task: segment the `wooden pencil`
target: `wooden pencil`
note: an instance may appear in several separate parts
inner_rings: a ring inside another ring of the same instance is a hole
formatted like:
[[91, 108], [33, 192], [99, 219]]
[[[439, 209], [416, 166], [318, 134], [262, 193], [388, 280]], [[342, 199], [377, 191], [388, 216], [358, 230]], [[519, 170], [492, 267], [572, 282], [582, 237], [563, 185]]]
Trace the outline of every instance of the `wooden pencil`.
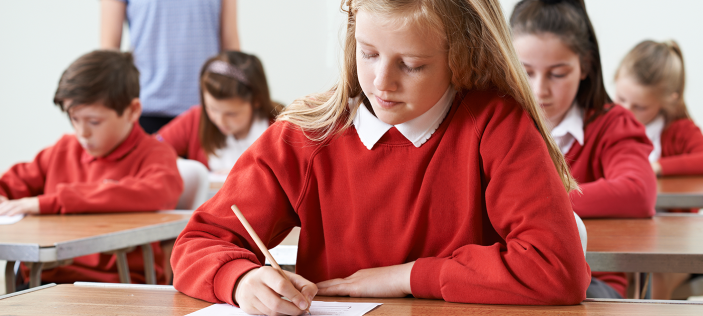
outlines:
[[[275, 269], [288, 281], [292, 283], [286, 274], [277, 263], [273, 257], [268, 250], [267, 246], [264, 244], [238, 208], [234, 205], [232, 205], [231, 208], [246, 230], [252, 238], [260, 250], [271, 264], [271, 266]], [[309, 307], [305, 310], [308, 314], [312, 314], [309, 311]], [[309, 304], [312, 302], [308, 302]]]

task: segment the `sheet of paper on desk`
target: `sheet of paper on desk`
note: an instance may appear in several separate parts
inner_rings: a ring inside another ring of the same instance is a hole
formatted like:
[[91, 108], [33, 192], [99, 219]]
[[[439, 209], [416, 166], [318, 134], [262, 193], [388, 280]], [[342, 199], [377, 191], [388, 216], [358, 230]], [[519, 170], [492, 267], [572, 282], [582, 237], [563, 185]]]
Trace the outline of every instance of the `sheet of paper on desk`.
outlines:
[[[378, 306], [383, 305], [380, 303], [362, 303], [340, 302], [329, 302], [313, 301], [309, 312], [314, 316], [361, 316], [369, 312]], [[216, 304], [187, 315], [188, 316], [203, 316], [207, 315], [212, 316], [246, 316], [250, 315], [238, 308], [227, 304]]]
[[6, 225], [13, 224], [20, 221], [24, 216], [24, 214], [20, 214], [22, 215], [6, 216], [0, 216], [0, 225]]

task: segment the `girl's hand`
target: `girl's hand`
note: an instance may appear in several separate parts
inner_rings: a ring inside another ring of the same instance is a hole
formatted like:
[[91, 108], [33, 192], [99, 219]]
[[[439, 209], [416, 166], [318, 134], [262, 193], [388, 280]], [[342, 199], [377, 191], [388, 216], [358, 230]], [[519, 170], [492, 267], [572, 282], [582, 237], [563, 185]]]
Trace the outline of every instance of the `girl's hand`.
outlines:
[[[235, 287], [233, 298], [243, 311], [249, 314], [284, 315], [299, 315], [305, 313], [305, 310], [309, 308], [313, 298], [317, 292], [317, 286], [311, 282], [296, 274], [284, 271], [291, 282], [288, 282], [278, 271], [271, 267], [265, 266], [251, 270], [242, 276]], [[281, 298], [283, 296], [291, 301], [288, 301]]]
[[661, 165], [657, 162], [652, 162], [651, 165], [654, 172], [656, 176], [661, 176], [662, 171], [661, 169]]
[[5, 196], [0, 196], [0, 215], [5, 215], [10, 216], [22, 214], [39, 214], [39, 202], [37, 197], [32, 197], [24, 198], [13, 200], [8, 200]]
[[376, 297], [402, 297], [411, 294], [410, 277], [414, 261], [406, 264], [360, 270], [348, 277], [343, 279], [334, 279], [321, 282], [316, 285], [319, 289], [318, 294], [326, 296]]

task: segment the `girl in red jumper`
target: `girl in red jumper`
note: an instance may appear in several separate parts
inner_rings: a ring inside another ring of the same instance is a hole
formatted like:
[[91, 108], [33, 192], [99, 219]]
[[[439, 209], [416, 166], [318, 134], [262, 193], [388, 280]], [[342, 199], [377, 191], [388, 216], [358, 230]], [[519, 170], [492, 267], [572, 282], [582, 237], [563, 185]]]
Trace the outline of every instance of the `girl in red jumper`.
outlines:
[[158, 131], [155, 138], [173, 145], [179, 156], [199, 161], [216, 173], [227, 174], [241, 154], [269, 127], [278, 112], [278, 108], [271, 100], [263, 66], [256, 56], [240, 52], [232, 51], [221, 53], [207, 60], [202, 68], [200, 78], [201, 106], [194, 106]]
[[[348, 15], [344, 64], [339, 82], [331, 91], [295, 101], [238, 161], [221, 190], [197, 210], [175, 244], [172, 260], [177, 290], [211, 302], [238, 304], [247, 313], [302, 314], [314, 295], [433, 298], [455, 302], [497, 304], [576, 304], [583, 300], [591, 276], [583, 254], [567, 192], [576, 188], [561, 154], [551, 137], [512, 47], [509, 30], [497, 0], [371, 1], [345, 1]], [[290, 273], [291, 284], [270, 267], [263, 267], [264, 258], [229, 207], [236, 204], [268, 247], [276, 247], [296, 225], [301, 227], [295, 275]]]
[[[653, 169], [657, 175], [703, 175], [703, 134], [691, 119], [683, 99], [685, 83], [685, 73], [682, 53], [677, 43], [673, 41], [659, 43], [652, 41], [645, 41], [640, 43], [627, 54], [621, 63], [615, 76], [617, 93], [616, 100], [632, 112], [638, 120], [646, 126], [647, 135], [654, 145], [654, 150], [648, 155]], [[685, 273], [654, 273], [652, 281], [652, 299], [671, 299], [671, 294], [676, 287], [691, 276]]]
[[[511, 18], [515, 46], [518, 56], [526, 71], [533, 91], [547, 118], [553, 136], [569, 164], [572, 174], [580, 184], [582, 192], [571, 192], [570, 196], [574, 211], [583, 218], [594, 217], [649, 217], [653, 215], [656, 195], [656, 180], [647, 159], [652, 147], [642, 126], [629, 111], [612, 103], [604, 88], [597, 40], [582, 0], [557, 1], [523, 0], [516, 5]], [[624, 297], [626, 286], [625, 274], [594, 273], [598, 278], [593, 280], [588, 293], [589, 297]]]
[[682, 53], [677, 43], [673, 41], [659, 43], [652, 41], [643, 41], [627, 54], [621, 63], [615, 76], [617, 93], [615, 100], [631, 111], [640, 122], [646, 126], [647, 135], [654, 145], [654, 149], [648, 156], [656, 175], [703, 175], [703, 135], [690, 117], [683, 98], [685, 83], [685, 73]]

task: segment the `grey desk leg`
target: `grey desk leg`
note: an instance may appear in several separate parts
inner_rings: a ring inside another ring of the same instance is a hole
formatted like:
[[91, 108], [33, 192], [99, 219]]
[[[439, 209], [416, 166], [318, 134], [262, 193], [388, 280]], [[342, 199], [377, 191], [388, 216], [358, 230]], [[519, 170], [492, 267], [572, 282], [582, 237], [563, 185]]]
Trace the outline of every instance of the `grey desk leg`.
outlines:
[[634, 299], [640, 299], [641, 293], [641, 273], [639, 272], [635, 272], [634, 275]]
[[142, 250], [144, 263], [144, 269], [146, 284], [156, 284], [155, 263], [153, 251], [151, 244], [147, 243], [140, 246]]
[[120, 281], [122, 283], [127, 283], [127, 284], [131, 283], [130, 277], [129, 268], [126, 256], [126, 249], [122, 249], [115, 251], [115, 253], [117, 264]]
[[5, 274], [5, 284], [6, 294], [9, 294], [15, 292], [16, 290], [15, 288], [16, 276], [14, 271], [15, 261], [7, 261], [6, 264], [5, 271], [4, 276]]
[[41, 285], [41, 276], [43, 264], [42, 262], [34, 262], [29, 264], [30, 266], [30, 278], [29, 287], [31, 288], [36, 287]]

